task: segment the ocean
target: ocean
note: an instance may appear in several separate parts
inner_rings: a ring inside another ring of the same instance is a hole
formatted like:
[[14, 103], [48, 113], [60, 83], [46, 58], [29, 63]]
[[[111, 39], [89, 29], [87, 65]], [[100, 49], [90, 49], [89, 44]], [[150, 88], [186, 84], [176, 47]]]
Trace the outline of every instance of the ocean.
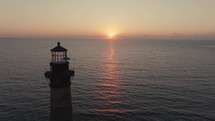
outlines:
[[[87, 40], [67, 38], [68, 39], [59, 39], [62, 46], [68, 49], [68, 56], [71, 58], [70, 63], [70, 68], [74, 68], [76, 72], [71, 85], [73, 112], [74, 121], [211, 121], [215, 120], [215, 40], [149, 40], [145, 39], [141, 40], [121, 40], [115, 41], [93, 40], [94, 39]], [[49, 70], [49, 64], [51, 56], [50, 49], [56, 46], [58, 39], [44, 38], [46, 39], [36, 38], [0, 38], [0, 121], [45, 121], [49, 120], [50, 110], [50, 93], [49, 80], [45, 79], [44, 72]]]

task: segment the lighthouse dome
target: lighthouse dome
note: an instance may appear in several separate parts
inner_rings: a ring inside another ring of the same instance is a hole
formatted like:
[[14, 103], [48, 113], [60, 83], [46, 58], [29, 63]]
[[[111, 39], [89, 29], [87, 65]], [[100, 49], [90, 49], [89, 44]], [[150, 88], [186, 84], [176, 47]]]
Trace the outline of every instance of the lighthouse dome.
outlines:
[[60, 52], [67, 51], [67, 49], [63, 48], [65, 47], [60, 46], [60, 42], [58, 42], [56, 48], [55, 46], [52, 50], [51, 48], [51, 52]]

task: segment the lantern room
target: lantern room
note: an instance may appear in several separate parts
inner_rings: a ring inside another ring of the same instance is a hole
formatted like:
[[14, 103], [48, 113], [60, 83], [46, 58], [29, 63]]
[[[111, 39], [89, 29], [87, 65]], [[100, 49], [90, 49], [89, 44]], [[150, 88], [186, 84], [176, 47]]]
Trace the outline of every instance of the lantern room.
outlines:
[[51, 50], [52, 59], [51, 57], [51, 63], [67, 63], [67, 59], [68, 61], [69, 59], [67, 56], [67, 49], [66, 49], [61, 46], [60, 47], [60, 42], [58, 42], [56, 47], [55, 47], [52, 49]]
[[61, 46], [60, 47], [60, 42], [58, 42], [56, 48], [55, 46], [52, 50], [51, 48], [51, 58], [50, 67], [50, 71], [45, 72], [45, 77], [49, 79], [50, 79], [50, 87], [53, 88], [64, 88], [70, 86], [71, 82], [70, 81], [71, 77], [74, 76], [75, 71], [69, 69], [69, 63], [67, 55], [67, 49], [66, 49]]

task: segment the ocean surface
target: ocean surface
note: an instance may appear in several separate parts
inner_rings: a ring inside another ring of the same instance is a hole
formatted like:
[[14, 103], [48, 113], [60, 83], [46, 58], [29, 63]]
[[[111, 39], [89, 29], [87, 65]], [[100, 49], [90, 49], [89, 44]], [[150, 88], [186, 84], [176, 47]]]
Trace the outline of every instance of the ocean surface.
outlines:
[[[74, 79], [73, 77], [71, 86], [74, 121], [215, 121], [215, 40], [128, 40], [110, 41], [96, 40], [66, 39], [60, 39], [61, 45], [68, 49], [68, 56], [71, 58], [70, 63], [70, 68], [74, 68], [76, 72]], [[16, 39], [0, 38], [0, 121], [48, 121], [50, 113], [50, 95], [49, 80], [45, 79], [44, 72], [49, 69], [50, 56], [50, 49], [56, 46], [58, 39], [26, 39]]]

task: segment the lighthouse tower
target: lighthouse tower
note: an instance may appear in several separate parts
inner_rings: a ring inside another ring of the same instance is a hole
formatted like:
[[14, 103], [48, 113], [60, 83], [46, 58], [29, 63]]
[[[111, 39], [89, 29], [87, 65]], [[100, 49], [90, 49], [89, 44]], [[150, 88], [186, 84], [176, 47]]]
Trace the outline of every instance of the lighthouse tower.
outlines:
[[55, 46], [52, 50], [51, 48], [51, 54], [50, 71], [45, 72], [45, 77], [49, 79], [50, 80], [50, 84], [49, 85], [51, 89], [50, 94], [50, 113], [51, 111], [50, 117], [50, 121], [72, 121], [72, 111], [71, 92], [70, 87], [71, 83], [70, 80], [72, 76], [74, 76], [75, 71], [69, 69], [69, 61], [68, 63], [69, 58], [67, 56], [67, 49], [63, 48], [60, 44], [60, 42], [58, 42], [56, 48]]

